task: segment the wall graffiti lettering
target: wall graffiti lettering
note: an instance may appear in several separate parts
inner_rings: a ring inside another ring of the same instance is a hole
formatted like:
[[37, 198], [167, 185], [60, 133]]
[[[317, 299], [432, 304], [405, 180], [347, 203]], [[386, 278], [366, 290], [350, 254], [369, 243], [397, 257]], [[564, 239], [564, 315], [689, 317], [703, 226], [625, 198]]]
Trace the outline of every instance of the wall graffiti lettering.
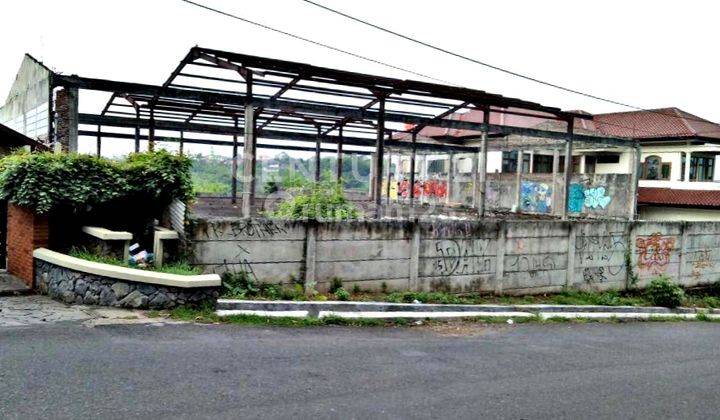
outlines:
[[514, 270], [512, 271], [527, 271], [532, 279], [536, 277], [539, 271], [552, 270], [556, 269], [556, 263], [554, 257], [550, 255], [532, 255], [528, 256], [524, 255], [518, 255], [510, 257], [510, 262], [508, 266]]
[[475, 239], [468, 241], [446, 240], [440, 240], [435, 243], [435, 250], [437, 257], [434, 263], [433, 268], [434, 272], [442, 276], [480, 274], [493, 272], [492, 259], [486, 255], [490, 240], [488, 239]]
[[270, 238], [282, 234], [286, 234], [288, 231], [286, 227], [272, 220], [244, 220], [228, 224], [224, 223], [208, 223], [205, 232], [206, 239], [220, 239], [226, 234], [225, 227], [229, 226], [230, 234], [235, 238], [241, 237], [258, 238]]
[[626, 240], [624, 232], [610, 232], [605, 236], [589, 236], [582, 234], [578, 235], [575, 242], [576, 260], [579, 265], [591, 267], [601, 263], [604, 268], [603, 273], [614, 277], [622, 273], [624, 269], [624, 262], [620, 264], [610, 265], [613, 254], [619, 255], [623, 255], [627, 247]]
[[[417, 180], [414, 185], [413, 192], [415, 198], [420, 198], [424, 197], [433, 198], [443, 198], [447, 196], [448, 186], [446, 180], [428, 179], [429, 180], [421, 181]], [[409, 197], [410, 189], [410, 180], [404, 179], [397, 184], [396, 199], [398, 194], [400, 197], [407, 198]]]
[[569, 188], [568, 205], [568, 212], [578, 213], [582, 212], [584, 204], [585, 197], [584, 192], [584, 188], [582, 184], [572, 183]]
[[649, 236], [641, 237], [636, 238], [635, 244], [638, 256], [637, 265], [640, 270], [656, 275], [665, 273], [670, 260], [671, 254], [675, 248], [676, 237], [664, 236], [661, 233], [657, 232]]
[[607, 190], [605, 186], [590, 187], [586, 187], [582, 184], [578, 183], [572, 183], [569, 188], [568, 211], [576, 213], [581, 213], [584, 209], [599, 210], [603, 210], [607, 208], [612, 201], [612, 197], [607, 194]]
[[520, 207], [522, 211], [536, 213], [541, 213], [546, 214], [552, 212], [552, 187], [546, 183], [530, 181], [522, 181], [521, 186]]
[[584, 203], [585, 207], [593, 209], [606, 209], [612, 200], [610, 196], [606, 195], [606, 187], [601, 186], [594, 188], [589, 188], [584, 191], [585, 198]]
[[607, 281], [607, 277], [605, 275], [605, 267], [587, 267], [583, 269], [583, 278], [584, 282], [588, 284], [597, 283], [602, 283]]
[[509, 186], [499, 181], [492, 180], [487, 183], [486, 195], [485, 200], [487, 208], [493, 209], [497, 209], [503, 207], [502, 203], [503, 197], [507, 197], [510, 192]]
[[686, 255], [687, 260], [690, 264], [692, 268], [691, 275], [696, 278], [702, 275], [704, 269], [713, 267], [714, 263], [711, 258], [711, 249], [702, 249], [689, 252]]

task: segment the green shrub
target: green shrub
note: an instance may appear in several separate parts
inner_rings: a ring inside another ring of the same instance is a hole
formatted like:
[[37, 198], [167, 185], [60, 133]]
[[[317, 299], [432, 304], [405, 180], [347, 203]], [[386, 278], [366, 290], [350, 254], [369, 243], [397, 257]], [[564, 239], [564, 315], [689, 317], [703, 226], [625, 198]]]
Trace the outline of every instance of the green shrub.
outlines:
[[287, 219], [341, 220], [357, 219], [360, 214], [356, 206], [347, 200], [343, 194], [342, 186], [334, 182], [320, 182], [296, 191], [293, 197], [280, 203], [275, 211], [270, 213], [271, 217]]
[[335, 296], [337, 300], [342, 301], [348, 301], [351, 297], [349, 292], [344, 289], [345, 288], [339, 287], [341, 288], [336, 289], [334, 293]]
[[678, 284], [674, 283], [671, 279], [666, 276], [661, 276], [651, 281], [646, 292], [649, 299], [654, 305], [672, 308], [680, 306], [685, 296], [684, 290]]
[[193, 193], [191, 174], [191, 161], [187, 156], [172, 154], [164, 150], [160, 150], [150, 153], [133, 153], [128, 156], [122, 167], [132, 198], [147, 199], [159, 202], [169, 202], [175, 198], [185, 201], [191, 200]]
[[238, 298], [243, 298], [257, 295], [261, 291], [255, 283], [253, 279], [244, 270], [239, 272], [224, 272], [221, 277], [222, 281], [223, 295]]
[[84, 211], [95, 206], [124, 199], [151, 200], [153, 204], [163, 205], [175, 198], [188, 201], [192, 195], [192, 185], [190, 179], [190, 161], [186, 157], [173, 155], [164, 150], [150, 153], [131, 154], [124, 163], [86, 155], [45, 153], [19, 153], [7, 156], [0, 161], [0, 197], [18, 205], [30, 208], [40, 214], [59, 209], [65, 209], [77, 212]]
[[329, 287], [329, 291], [330, 293], [334, 293], [339, 289], [343, 287], [342, 279], [335, 277], [331, 279], [331, 282]]

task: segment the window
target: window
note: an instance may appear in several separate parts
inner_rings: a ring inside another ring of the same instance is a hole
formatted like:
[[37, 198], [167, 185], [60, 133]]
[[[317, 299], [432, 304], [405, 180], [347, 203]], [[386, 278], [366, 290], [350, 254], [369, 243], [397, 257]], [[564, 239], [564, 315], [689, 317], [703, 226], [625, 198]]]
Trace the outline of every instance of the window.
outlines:
[[553, 155], [543, 155], [535, 154], [533, 160], [533, 173], [552, 173], [553, 161]]
[[660, 179], [661, 173], [661, 167], [662, 161], [659, 156], [652, 155], [647, 157], [644, 162], [642, 170], [642, 179], [651, 180], [656, 180]]
[[602, 154], [596, 156], [596, 163], [599, 164], [616, 164], [620, 162], [620, 155], [618, 154]]
[[712, 155], [697, 155], [693, 153], [690, 159], [690, 181], [712, 181], [714, 178], [714, 165], [715, 157]]
[[[580, 163], [580, 156], [573, 156], [572, 159], [572, 172], [575, 173], [579, 173]], [[559, 167], [559, 172], [562, 173], [564, 172], [565, 164], [565, 158], [564, 156], [560, 156]]]
[[596, 156], [590, 156], [586, 155], [585, 158], [585, 164], [584, 173], [587, 174], [595, 174], [597, 158]]
[[[512, 173], [517, 172], [517, 161], [518, 151], [513, 151], [509, 152], [502, 152], [502, 173]], [[527, 173], [529, 172], [530, 156], [528, 153], [523, 153], [523, 163], [522, 172]]]
[[439, 174], [444, 173], [446, 172], [445, 167], [445, 163], [446, 161], [442, 159], [436, 159], [438, 160], [433, 160], [429, 161], [428, 166], [428, 173], [431, 174]]
[[681, 152], [681, 166], [680, 181], [685, 181], [686, 161], [686, 154], [685, 152]]

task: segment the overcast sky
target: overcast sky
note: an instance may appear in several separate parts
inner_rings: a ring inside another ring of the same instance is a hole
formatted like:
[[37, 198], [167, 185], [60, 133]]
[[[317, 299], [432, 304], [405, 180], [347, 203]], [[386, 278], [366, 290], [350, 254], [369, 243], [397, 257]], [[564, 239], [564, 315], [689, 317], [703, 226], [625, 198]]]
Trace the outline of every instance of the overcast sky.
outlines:
[[[646, 108], [675, 106], [719, 123], [720, 70], [718, 6], [706, 1], [552, 1], [514, 0], [494, 1], [316, 0], [330, 6], [378, 24], [458, 52], [500, 66], [558, 84]], [[126, 0], [118, 1], [25, 0], [2, 3], [0, 17], [0, 100], [4, 100], [25, 52], [29, 52], [58, 72], [160, 85], [191, 46], [195, 45], [304, 62], [336, 68], [404, 78], [419, 78], [280, 35], [191, 6], [178, 0]], [[196, 0], [284, 30], [461, 85], [568, 109], [581, 109], [595, 113], [628, 109], [545, 87], [450, 57], [339, 17], [298, 0], [231, 1], [227, 0]]]

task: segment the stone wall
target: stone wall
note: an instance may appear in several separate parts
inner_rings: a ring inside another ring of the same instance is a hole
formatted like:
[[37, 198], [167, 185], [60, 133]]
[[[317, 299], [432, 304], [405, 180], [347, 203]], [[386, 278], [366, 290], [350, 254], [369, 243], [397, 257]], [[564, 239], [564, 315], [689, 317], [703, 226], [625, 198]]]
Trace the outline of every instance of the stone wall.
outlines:
[[326, 290], [333, 278], [341, 279], [348, 289], [356, 285], [369, 290], [411, 290], [518, 294], [556, 292], [567, 287], [586, 290], [603, 290], [644, 287], [654, 278], [664, 274], [687, 286], [713, 283], [720, 280], [720, 223], [705, 222], [687, 223], [677, 222], [665, 223], [586, 220], [567, 222], [551, 220], [514, 221], [440, 221], [434, 222], [368, 221], [348, 223], [285, 222], [262, 219], [222, 219], [218, 220], [196, 220], [188, 236], [190, 248], [194, 252], [193, 263], [209, 273], [244, 272], [259, 282], [288, 284], [297, 281], [313, 282], [319, 290]]
[[35, 278], [37, 286], [41, 293], [47, 294], [56, 299], [69, 303], [141, 309], [169, 309], [183, 305], [197, 305], [206, 301], [214, 302], [219, 294], [218, 287], [186, 288], [163, 286], [119, 280], [73, 270], [44, 261], [35, 259]]

